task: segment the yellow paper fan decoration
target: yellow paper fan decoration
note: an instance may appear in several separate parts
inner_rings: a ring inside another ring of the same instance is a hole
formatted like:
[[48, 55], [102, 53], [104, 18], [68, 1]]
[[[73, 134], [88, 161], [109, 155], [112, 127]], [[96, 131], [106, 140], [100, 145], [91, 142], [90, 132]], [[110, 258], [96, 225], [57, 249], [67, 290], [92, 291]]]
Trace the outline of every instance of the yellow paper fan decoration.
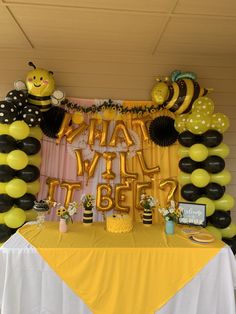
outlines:
[[84, 117], [82, 113], [80, 112], [75, 112], [72, 116], [72, 122], [75, 124], [80, 124], [84, 121]]

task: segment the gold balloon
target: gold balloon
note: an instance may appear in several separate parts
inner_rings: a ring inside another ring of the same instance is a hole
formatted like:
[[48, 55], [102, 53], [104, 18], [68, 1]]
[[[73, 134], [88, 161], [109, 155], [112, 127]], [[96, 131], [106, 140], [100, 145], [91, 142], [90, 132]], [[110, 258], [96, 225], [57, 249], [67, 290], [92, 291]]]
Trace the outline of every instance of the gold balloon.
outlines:
[[146, 189], [151, 189], [152, 187], [152, 181], [148, 181], [150, 182], [136, 182], [136, 188], [134, 190], [134, 198], [135, 202], [134, 202], [136, 209], [141, 210], [143, 211], [143, 207], [140, 204], [141, 194], [143, 194], [144, 193]]
[[125, 183], [123, 184], [116, 184], [115, 187], [115, 207], [116, 211], [121, 211], [128, 212], [130, 211], [130, 207], [128, 206], [123, 206], [119, 203], [124, 202], [125, 202], [126, 198], [125, 194], [122, 193], [122, 190], [131, 190], [131, 187], [129, 182], [125, 181]]
[[52, 204], [53, 203], [56, 201], [54, 197], [55, 192], [56, 188], [60, 185], [60, 181], [57, 179], [48, 177], [46, 181], [46, 183], [48, 186], [47, 200]]
[[217, 146], [212, 148], [208, 148], [208, 152], [209, 156], [216, 155], [214, 156], [218, 156], [224, 159], [225, 158], [229, 155], [230, 150], [228, 146], [228, 145], [224, 144], [226, 143], [222, 143]]
[[84, 117], [82, 113], [83, 112], [74, 112], [72, 116], [72, 122], [75, 124], [80, 124], [84, 121]]
[[26, 216], [25, 211], [20, 208], [14, 207], [9, 210], [9, 211], [5, 213], [4, 217], [4, 221], [7, 226], [14, 229], [18, 228], [22, 225], [23, 225], [26, 220]]
[[126, 178], [135, 179], [139, 176], [138, 175], [137, 173], [131, 173], [127, 171], [126, 166], [126, 160], [127, 152], [120, 152], [120, 174], [121, 178]]
[[[118, 137], [119, 138], [123, 140], [123, 138], [126, 142], [127, 146], [131, 146], [135, 144], [134, 143], [123, 121], [122, 120], [120, 121], [121, 120], [117, 121], [114, 129], [113, 132], [109, 145], [115, 147], [117, 144]], [[124, 136], [125, 137], [121, 137], [119, 134], [121, 130], [122, 131]]]
[[27, 185], [23, 180], [16, 178], [15, 178], [11, 180], [6, 184], [6, 192], [10, 197], [15, 198], [19, 198], [24, 195], [27, 191]]
[[149, 175], [147, 176], [153, 177], [154, 173], [156, 173], [160, 172], [160, 168], [161, 167], [157, 166], [150, 168], [148, 168], [144, 159], [143, 152], [142, 150], [138, 150], [140, 151], [136, 151], [136, 153], [138, 157], [141, 168], [144, 175]]
[[27, 193], [34, 194], [35, 194], [39, 193], [40, 189], [40, 182], [39, 180], [35, 180], [35, 181], [27, 183]]
[[33, 165], [37, 167], [40, 167], [41, 163], [41, 153], [39, 153], [32, 155], [28, 155], [28, 163], [29, 165]]
[[84, 122], [80, 124], [78, 128], [73, 129], [71, 128], [66, 131], [67, 142], [71, 144], [76, 136], [80, 135], [82, 132], [88, 128], [88, 125]]
[[[107, 211], [111, 210], [114, 206], [114, 203], [112, 197], [111, 199], [112, 191], [111, 185], [107, 184], [98, 184], [97, 187], [97, 193], [96, 204], [97, 210], [102, 211]], [[106, 192], [105, 196], [104, 193], [104, 192]]]
[[21, 140], [29, 136], [30, 129], [29, 126], [23, 121], [19, 120], [10, 124], [9, 130], [9, 134], [17, 140]]
[[9, 135], [9, 125], [8, 124], [4, 124], [0, 123], [0, 135], [5, 134]]
[[7, 164], [12, 168], [15, 170], [20, 170], [24, 168], [25, 168], [28, 163], [28, 157], [26, 153], [20, 150], [14, 150], [10, 152], [7, 157]]
[[78, 149], [74, 150], [76, 156], [77, 166], [77, 176], [83, 176], [84, 174], [84, 167], [82, 159], [82, 149]]
[[115, 174], [112, 170], [112, 158], [113, 160], [116, 156], [116, 153], [114, 152], [104, 152], [103, 155], [103, 157], [106, 161], [106, 171], [102, 173], [102, 176], [103, 178], [108, 180], [113, 179], [115, 178]]
[[91, 162], [89, 164], [89, 161], [84, 161], [84, 167], [86, 172], [88, 173], [87, 178], [87, 183], [89, 179], [94, 176], [94, 173], [96, 169], [97, 165], [97, 164], [99, 160], [102, 155], [101, 153], [97, 152], [95, 152], [93, 158]]
[[43, 133], [40, 127], [30, 127], [30, 129], [29, 136], [32, 137], [37, 138], [35, 139], [41, 140], [43, 137]]
[[178, 184], [177, 180], [169, 178], [165, 178], [167, 179], [162, 179], [159, 185], [160, 189], [164, 190], [166, 186], [170, 186], [170, 189], [167, 196], [167, 204], [169, 204], [171, 200], [174, 200], [177, 204], [177, 199], [175, 197], [175, 193], [177, 189], [178, 185]]
[[94, 119], [90, 119], [89, 130], [88, 140], [88, 144], [91, 146], [94, 145], [95, 139], [95, 138], [99, 138], [100, 140], [100, 146], [105, 146], [107, 143], [107, 138], [109, 125], [110, 121], [103, 120], [102, 123], [102, 130], [98, 129], [96, 129], [96, 125], [99, 125], [98, 120]]
[[133, 127], [135, 125], [139, 126], [141, 131], [142, 137], [144, 141], [148, 141], [149, 139], [149, 134], [146, 126], [145, 121], [144, 121], [140, 119], [133, 119], [132, 122]]
[[64, 117], [61, 125], [59, 130], [57, 134], [56, 144], [59, 144], [62, 138], [66, 133], [68, 130], [71, 120], [72, 114], [71, 114], [67, 112]]
[[81, 187], [81, 182], [74, 182], [62, 181], [60, 185], [60, 187], [66, 189], [66, 193], [64, 202], [64, 206], [67, 207], [68, 207], [69, 203], [73, 200], [73, 194], [75, 189], [79, 190]]

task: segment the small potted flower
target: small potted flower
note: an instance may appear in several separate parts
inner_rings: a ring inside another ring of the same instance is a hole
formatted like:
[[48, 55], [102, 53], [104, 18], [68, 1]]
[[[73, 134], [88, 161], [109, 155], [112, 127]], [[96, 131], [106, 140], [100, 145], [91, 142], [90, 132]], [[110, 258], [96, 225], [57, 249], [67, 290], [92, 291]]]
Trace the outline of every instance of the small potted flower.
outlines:
[[89, 194], [83, 194], [81, 198], [81, 200], [83, 208], [83, 224], [87, 226], [90, 226], [93, 222], [93, 208], [95, 204], [95, 199], [93, 195]]
[[161, 213], [164, 218], [165, 222], [165, 230], [166, 234], [174, 234], [174, 223], [178, 222], [183, 213], [183, 210], [175, 205], [175, 203], [172, 199], [172, 201], [170, 201], [170, 205], [166, 208], [159, 208], [159, 212]]
[[151, 226], [152, 224], [152, 211], [153, 209], [156, 205], [156, 201], [153, 196], [147, 195], [144, 193], [142, 194], [141, 195], [140, 204], [143, 208], [143, 224], [146, 226]]
[[68, 224], [70, 220], [73, 224], [73, 218], [72, 220], [73, 215], [77, 212], [78, 206], [77, 202], [72, 202], [68, 205], [67, 209], [63, 206], [62, 205], [61, 207], [59, 203], [58, 205], [60, 206], [57, 210], [57, 214], [60, 218], [59, 229], [60, 232], [67, 232], [68, 228], [67, 224]]

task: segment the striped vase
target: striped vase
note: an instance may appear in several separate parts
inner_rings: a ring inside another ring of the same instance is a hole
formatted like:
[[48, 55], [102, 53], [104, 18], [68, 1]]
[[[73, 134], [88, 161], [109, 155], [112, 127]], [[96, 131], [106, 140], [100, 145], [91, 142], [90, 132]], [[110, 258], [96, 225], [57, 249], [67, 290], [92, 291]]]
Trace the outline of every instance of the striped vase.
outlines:
[[148, 209], [144, 208], [143, 217], [143, 224], [146, 226], [151, 226], [152, 224], [152, 209]]
[[83, 224], [87, 226], [88, 226], [92, 225], [93, 221], [93, 212], [92, 207], [88, 208], [84, 208], [83, 215]]

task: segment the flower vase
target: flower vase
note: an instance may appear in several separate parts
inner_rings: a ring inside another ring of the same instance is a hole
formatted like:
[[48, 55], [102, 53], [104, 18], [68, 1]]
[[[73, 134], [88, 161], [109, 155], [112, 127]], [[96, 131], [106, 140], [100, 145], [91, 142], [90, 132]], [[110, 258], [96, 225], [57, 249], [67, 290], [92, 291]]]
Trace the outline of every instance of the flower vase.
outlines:
[[174, 221], [170, 220], [166, 221], [165, 222], [165, 233], [169, 235], [175, 234], [174, 233]]
[[83, 225], [88, 226], [92, 225], [93, 221], [93, 212], [92, 207], [90, 208], [85, 208], [83, 212]]
[[68, 228], [67, 224], [66, 219], [61, 218], [59, 222], [59, 231], [62, 233], [66, 233], [68, 229]]
[[150, 209], [145, 209], [144, 207], [143, 218], [143, 225], [146, 226], [151, 226], [152, 224], [152, 210]]

